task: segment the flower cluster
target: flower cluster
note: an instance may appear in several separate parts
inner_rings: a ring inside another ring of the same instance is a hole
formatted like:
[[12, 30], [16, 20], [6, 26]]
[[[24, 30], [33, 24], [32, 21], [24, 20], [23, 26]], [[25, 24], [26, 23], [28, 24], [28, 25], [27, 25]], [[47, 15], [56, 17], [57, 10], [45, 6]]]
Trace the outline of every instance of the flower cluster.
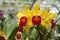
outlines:
[[[29, 7], [27, 6], [26, 5], [24, 9], [26, 10], [18, 12], [17, 17], [18, 17], [18, 21], [19, 29], [18, 28], [19, 32], [23, 32], [23, 27], [25, 26], [26, 27], [26, 31], [28, 31], [28, 29], [34, 25], [38, 25], [36, 24], [41, 25], [42, 25], [47, 28], [45, 29], [48, 29], [48, 27], [53, 28], [55, 27], [55, 21], [54, 20], [57, 16], [57, 14], [50, 12], [47, 11], [49, 10], [39, 10], [39, 6], [40, 8], [39, 4], [36, 4], [34, 5], [32, 10], [29, 10]], [[21, 38], [21, 37], [20, 36], [20, 38]]]

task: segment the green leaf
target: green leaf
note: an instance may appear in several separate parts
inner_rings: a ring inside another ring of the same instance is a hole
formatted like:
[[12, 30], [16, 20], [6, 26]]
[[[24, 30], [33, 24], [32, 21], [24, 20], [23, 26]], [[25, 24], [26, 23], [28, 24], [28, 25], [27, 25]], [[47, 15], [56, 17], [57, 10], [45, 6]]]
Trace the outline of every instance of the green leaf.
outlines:
[[28, 36], [28, 40], [35, 40], [33, 38], [29, 37]]
[[46, 36], [47, 30], [44, 26], [40, 25], [35, 25], [30, 29], [30, 33], [29, 31], [30, 35], [29, 39], [30, 38], [32, 38], [34, 40], [40, 40], [41, 39], [42, 40], [41, 37], [43, 38], [42, 34], [41, 36], [39, 31], [40, 29], [44, 36], [45, 34]]
[[12, 32], [8, 39], [9, 40], [16, 40], [15, 37], [18, 30], [17, 26]]
[[27, 37], [28, 35], [25, 30], [22, 34], [22, 40], [25, 40]]
[[3, 16], [5, 19], [6, 20], [10, 19], [11, 17], [10, 18], [9, 14], [4, 14]]
[[31, 39], [32, 40], [37, 40], [39, 35], [37, 34], [39, 34], [37, 30], [36, 30], [34, 26], [30, 28], [29, 31], [29, 36], [28, 34], [29, 40]]
[[34, 28], [35, 27], [31, 27], [29, 30], [29, 33], [28, 34], [30, 35], [32, 31]]
[[50, 39], [50, 34], [52, 33], [48, 32], [49, 33], [46, 33], [45, 37], [46, 35], [46, 40], [48, 40], [49, 37]]
[[7, 20], [5, 24], [4, 25], [3, 30], [7, 37], [9, 38], [9, 37], [14, 29], [18, 26], [17, 20], [15, 19], [10, 19], [12, 20]]
[[46, 27], [45, 27], [41, 25], [37, 25], [37, 29], [40, 29], [45, 35], [47, 32], [47, 31]]
[[59, 16], [60, 14], [60, 10], [58, 14]]
[[60, 35], [60, 25], [56, 25], [56, 29], [57, 33], [59, 33]]
[[60, 0], [58, 0], [59, 1], [60, 3]]
[[36, 40], [38, 36], [38, 33], [36, 29], [33, 29], [31, 35], [34, 40]]
[[60, 30], [60, 25], [56, 24], [58, 25], [56, 25], [58, 29], [59, 28]]

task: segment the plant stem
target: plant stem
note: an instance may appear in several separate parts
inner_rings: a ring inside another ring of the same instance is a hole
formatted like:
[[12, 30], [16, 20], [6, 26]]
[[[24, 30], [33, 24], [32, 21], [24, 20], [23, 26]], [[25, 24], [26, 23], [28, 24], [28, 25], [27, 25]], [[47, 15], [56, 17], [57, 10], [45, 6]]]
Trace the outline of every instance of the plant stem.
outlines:
[[40, 40], [45, 40], [46, 39], [44, 34], [40, 29], [34, 28], [39, 32]]
[[34, 0], [30, 8], [30, 10], [31, 10], [36, 0]]

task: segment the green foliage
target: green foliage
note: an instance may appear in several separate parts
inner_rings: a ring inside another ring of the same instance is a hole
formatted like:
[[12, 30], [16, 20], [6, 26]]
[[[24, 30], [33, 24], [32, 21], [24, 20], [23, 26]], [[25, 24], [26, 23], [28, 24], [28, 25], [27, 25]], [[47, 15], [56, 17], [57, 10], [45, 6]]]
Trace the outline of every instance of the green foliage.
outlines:
[[18, 25], [17, 20], [16, 19], [12, 19], [8, 14], [5, 14], [4, 18], [5, 16], [5, 20], [3, 24], [4, 28], [3, 26], [3, 30], [6, 36], [9, 38], [13, 31]]
[[60, 29], [60, 25], [57, 24], [56, 26]]
[[39, 34], [37, 30], [33, 27], [31, 27], [29, 31], [28, 39], [31, 40], [37, 40], [39, 35], [37, 34]]
[[5, 19], [4, 18], [3, 16], [1, 19], [0, 17], [0, 30], [3, 30], [3, 23]]
[[57, 33], [59, 33], [60, 35], [60, 24], [59, 26], [57, 23], [56, 28]]
[[59, 1], [60, 3], [60, 0], [58, 0]]
[[7, 36], [8, 37], [9, 37], [11, 33], [15, 28], [16, 26], [17, 28], [17, 21], [14, 19], [9, 21], [5, 24], [4, 23], [4, 27], [3, 30]]
[[[44, 35], [45, 36], [47, 32], [46, 28], [44, 26], [40, 25], [35, 25], [29, 29], [28, 40], [42, 40], [41, 37], [42, 39]], [[42, 36], [42, 34], [43, 34], [43, 35]]]
[[37, 29], [40, 29], [45, 35], [47, 32], [47, 31], [46, 27], [45, 27], [41, 25], [37, 25]]
[[28, 35], [25, 30], [22, 34], [22, 40], [25, 40], [28, 36]]
[[30, 38], [34, 38], [32, 39], [36, 40], [38, 36], [38, 31], [35, 29], [33, 29], [31, 33], [31, 34], [32, 37]]
[[5, 2], [4, 2], [2, 3], [2, 7], [4, 7], [8, 4]]
[[18, 29], [17, 26], [12, 32], [9, 37], [8, 40], [16, 40], [15, 37], [17, 33]]
[[60, 10], [58, 14], [59, 16], [60, 14]]

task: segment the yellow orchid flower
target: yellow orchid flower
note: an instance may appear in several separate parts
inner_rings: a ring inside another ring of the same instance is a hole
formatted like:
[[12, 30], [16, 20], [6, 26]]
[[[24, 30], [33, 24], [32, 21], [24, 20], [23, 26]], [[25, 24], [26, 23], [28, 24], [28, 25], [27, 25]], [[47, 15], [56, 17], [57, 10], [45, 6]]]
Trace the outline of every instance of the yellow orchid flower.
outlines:
[[33, 8], [34, 6], [34, 10], [38, 10], [40, 7], [40, 5], [38, 4], [34, 4]]
[[52, 19], [52, 18], [56, 18], [57, 16], [57, 14], [51, 13], [47, 13], [47, 15], [45, 17], [45, 21], [48, 21]]
[[19, 13], [17, 14], [18, 20], [18, 24], [20, 22], [20, 18], [23, 16], [26, 16], [27, 18], [27, 23], [24, 28], [25, 31], [26, 29], [27, 34], [30, 27], [32, 27], [33, 23], [32, 25], [32, 17], [35, 16], [36, 18], [36, 15], [39, 19], [40, 16], [42, 20], [41, 21], [41, 25], [45, 26], [47, 30], [49, 26], [51, 26], [50, 22], [49, 22], [52, 18], [56, 18], [58, 16], [56, 14], [49, 12], [47, 11], [49, 10], [39, 10], [40, 7], [39, 4], [35, 4], [33, 7], [35, 8], [31, 10], [30, 11], [28, 5], [23, 6], [25, 7], [24, 10], [24, 11], [17, 12]]
[[30, 11], [28, 6], [26, 4], [24, 10], [25, 11], [20, 12], [22, 11], [18, 12], [17, 16], [18, 18], [18, 22], [20, 22], [20, 18], [23, 16], [26, 16], [27, 18], [27, 22], [28, 20], [27, 25], [24, 25], [26, 26], [22, 28], [25, 30], [26, 30], [27, 34], [29, 29], [32, 25], [32, 21], [31, 23], [32, 15], [31, 11]]
[[25, 13], [22, 11], [21, 11], [17, 13], [18, 23], [19, 25], [20, 19], [22, 16], [27, 16], [23, 14]]
[[[49, 13], [46, 11], [45, 10], [44, 14], [43, 12], [41, 16], [45, 18], [43, 19], [42, 17], [42, 21], [41, 24], [44, 26], [48, 29], [49, 26], [51, 26], [50, 21], [52, 18], [56, 18], [57, 16], [57, 15], [53, 13]], [[44, 15], [45, 12], [47, 13], [45, 14]]]
[[45, 18], [46, 14], [47, 16], [48, 10], [40, 10], [41, 14], [39, 15], [43, 18]]
[[37, 16], [38, 15], [39, 17], [40, 13], [40, 9], [39, 11], [40, 7], [39, 4], [34, 4], [33, 9], [31, 11], [33, 16]]
[[26, 27], [24, 28], [26, 31], [27, 34], [28, 32], [30, 27], [32, 27], [32, 25], [33, 25], [31, 21], [32, 21], [32, 17], [33, 15], [31, 11], [31, 9], [30, 11], [28, 6], [25, 6], [24, 14], [27, 16], [28, 20]]
[[32, 26], [32, 22], [31, 22], [33, 14], [32, 13], [30, 9], [29, 11], [29, 8], [26, 4], [24, 10], [25, 8], [24, 13], [27, 17], [28, 19], [27, 25], [28, 24], [30, 26]]
[[[24, 13], [28, 18], [28, 20], [27, 25], [30, 26], [30, 27], [28, 27], [27, 26], [26, 31], [30, 29], [28, 28], [32, 27], [33, 23], [32, 25], [32, 17], [38, 15], [38, 13], [41, 11], [37, 9], [39, 9], [39, 5], [37, 3], [35, 6], [34, 4], [34, 9], [33, 10], [29, 10], [28, 6], [25, 6], [25, 10]], [[37, 7], [37, 8], [36, 9], [36, 7]]]
[[46, 27], [47, 30], [50, 25], [50, 22], [43, 20], [41, 22], [41, 26], [42, 24], [45, 28]]

